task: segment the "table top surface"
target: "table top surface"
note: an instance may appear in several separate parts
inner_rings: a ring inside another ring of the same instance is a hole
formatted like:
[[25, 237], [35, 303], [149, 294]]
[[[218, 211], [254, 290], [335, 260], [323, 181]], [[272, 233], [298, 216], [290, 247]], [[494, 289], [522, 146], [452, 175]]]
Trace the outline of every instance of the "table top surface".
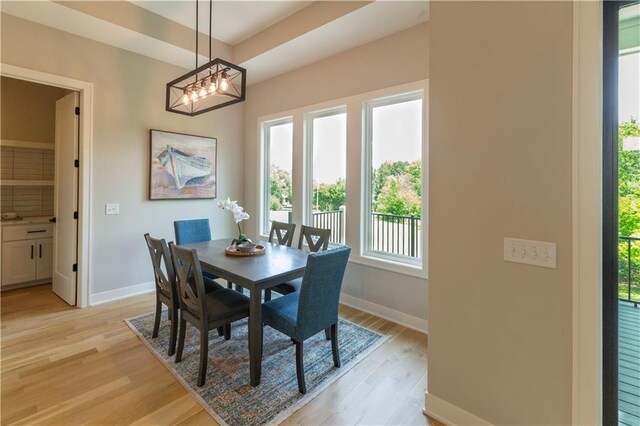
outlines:
[[205, 270], [237, 283], [247, 283], [254, 284], [265, 283], [283, 278], [286, 280], [303, 276], [306, 265], [307, 259], [309, 253], [301, 250], [259, 240], [253, 242], [265, 246], [265, 254], [253, 256], [227, 256], [224, 249], [230, 245], [230, 238], [182, 245], [183, 247], [196, 249], [200, 262]]

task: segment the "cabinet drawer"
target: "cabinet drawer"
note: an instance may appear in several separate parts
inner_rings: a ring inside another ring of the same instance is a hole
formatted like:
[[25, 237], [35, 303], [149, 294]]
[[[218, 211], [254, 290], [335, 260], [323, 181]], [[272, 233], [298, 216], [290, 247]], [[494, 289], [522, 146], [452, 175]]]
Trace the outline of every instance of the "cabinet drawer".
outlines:
[[37, 225], [14, 226], [7, 226], [2, 229], [3, 241], [14, 241], [30, 239], [48, 238], [53, 236], [53, 224], [43, 224]]

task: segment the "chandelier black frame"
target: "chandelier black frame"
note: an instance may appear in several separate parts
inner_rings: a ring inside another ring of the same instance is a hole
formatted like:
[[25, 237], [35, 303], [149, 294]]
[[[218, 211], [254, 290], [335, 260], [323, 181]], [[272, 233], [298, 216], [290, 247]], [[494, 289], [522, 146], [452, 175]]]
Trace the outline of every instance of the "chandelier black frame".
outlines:
[[196, 0], [196, 68], [166, 84], [166, 111], [189, 116], [193, 116], [241, 102], [245, 101], [246, 81], [246, 69], [219, 58], [211, 59], [212, 13], [212, 6], [213, 0], [210, 0], [209, 9], [209, 62], [198, 67], [198, 0]]

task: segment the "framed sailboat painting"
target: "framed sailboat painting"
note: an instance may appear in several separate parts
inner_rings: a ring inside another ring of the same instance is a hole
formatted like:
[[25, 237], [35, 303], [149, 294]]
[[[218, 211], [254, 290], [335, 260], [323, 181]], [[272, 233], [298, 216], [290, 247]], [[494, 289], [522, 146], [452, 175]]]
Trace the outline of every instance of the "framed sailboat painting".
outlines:
[[149, 199], [154, 200], [181, 199], [206, 199], [217, 198], [217, 142], [215, 138], [175, 133], [151, 129], [150, 134], [150, 172]]

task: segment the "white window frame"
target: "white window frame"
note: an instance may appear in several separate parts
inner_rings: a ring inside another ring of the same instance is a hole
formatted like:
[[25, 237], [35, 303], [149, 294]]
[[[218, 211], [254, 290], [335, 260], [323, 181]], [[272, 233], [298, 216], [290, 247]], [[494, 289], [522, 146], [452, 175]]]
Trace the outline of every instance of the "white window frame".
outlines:
[[[305, 169], [305, 195], [303, 221], [305, 225], [313, 226], [313, 155], [314, 151], [313, 128], [314, 119], [333, 116], [344, 113], [348, 122], [347, 105], [337, 106], [305, 113], [304, 118], [305, 134], [304, 138], [305, 142], [305, 160], [306, 164]], [[332, 246], [342, 245], [333, 242], [329, 244]], [[343, 224], [346, 230], [346, 217]], [[348, 139], [345, 147], [348, 151]], [[345, 127], [345, 133], [347, 133], [347, 127]], [[345, 177], [345, 184], [348, 185]], [[345, 139], [347, 138], [347, 134], [345, 134]]]
[[421, 225], [423, 229], [426, 225], [425, 217], [427, 212], [425, 208], [426, 204], [423, 199], [426, 194], [423, 176], [427, 173], [424, 148], [425, 130], [425, 114], [424, 89], [407, 92], [363, 101], [363, 120], [362, 167], [361, 210], [362, 214], [360, 234], [361, 242], [361, 256], [365, 258], [385, 261], [394, 264], [404, 265], [422, 270], [426, 251], [425, 249], [426, 243], [422, 238], [424, 231], [419, 232], [416, 236], [421, 242], [421, 257], [413, 257], [400, 255], [372, 249], [372, 166], [373, 108], [418, 100], [422, 101], [421, 150], [421, 177], [422, 187], [421, 196], [422, 212]]
[[[293, 117], [289, 116], [272, 120], [261, 122], [261, 148], [262, 146], [261, 161], [262, 173], [260, 197], [260, 208], [261, 212], [258, 235], [268, 235], [270, 231], [270, 168], [271, 164], [270, 157], [270, 128], [282, 125], [291, 124], [293, 127]], [[292, 176], [292, 190], [294, 185]], [[292, 136], [292, 146], [294, 142]]]
[[[294, 108], [276, 111], [258, 117], [256, 121], [256, 148], [260, 154], [258, 165], [259, 171], [256, 175], [256, 189], [255, 200], [257, 208], [256, 215], [257, 236], [266, 240], [269, 231], [264, 232], [265, 224], [269, 224], [264, 199], [268, 183], [265, 179], [265, 161], [264, 124], [286, 120], [293, 121], [293, 222], [299, 225], [305, 223], [308, 212], [307, 203], [308, 162], [306, 158], [309, 154], [305, 116], [311, 113], [335, 109], [341, 105], [346, 105], [347, 115], [347, 195], [346, 205], [348, 213], [345, 222], [345, 243], [353, 248], [349, 263], [414, 277], [420, 279], [428, 279], [428, 188], [427, 181], [429, 160], [428, 143], [428, 102], [429, 80], [425, 79], [352, 95]], [[362, 184], [364, 163], [363, 150], [365, 127], [365, 102], [414, 92], [423, 92], [422, 165], [422, 202], [423, 220], [420, 235], [422, 247], [422, 265], [416, 265], [397, 260], [363, 255], [363, 233], [362, 222], [364, 201], [362, 191], [367, 186]]]

